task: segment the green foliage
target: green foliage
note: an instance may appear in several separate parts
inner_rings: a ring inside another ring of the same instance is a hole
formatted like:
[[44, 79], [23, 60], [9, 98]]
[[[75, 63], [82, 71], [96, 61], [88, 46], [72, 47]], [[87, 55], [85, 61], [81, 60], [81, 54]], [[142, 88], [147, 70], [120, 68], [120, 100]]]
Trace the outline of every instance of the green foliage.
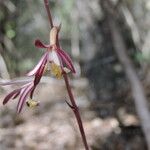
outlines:
[[139, 52], [138, 51], [135, 55], [135, 59], [139, 62], [143, 62], [150, 63], [150, 54], [146, 54]]

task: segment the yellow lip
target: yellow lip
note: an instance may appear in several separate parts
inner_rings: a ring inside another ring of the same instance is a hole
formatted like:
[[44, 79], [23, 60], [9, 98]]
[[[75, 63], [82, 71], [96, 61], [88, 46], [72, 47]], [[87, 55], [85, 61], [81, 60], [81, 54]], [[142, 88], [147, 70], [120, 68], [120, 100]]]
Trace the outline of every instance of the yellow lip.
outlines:
[[56, 78], [60, 79], [62, 76], [62, 71], [61, 67], [57, 65], [54, 63], [50, 63], [51, 72]]
[[26, 103], [28, 107], [33, 108], [37, 106], [39, 106], [39, 102], [31, 99], [26, 102]]

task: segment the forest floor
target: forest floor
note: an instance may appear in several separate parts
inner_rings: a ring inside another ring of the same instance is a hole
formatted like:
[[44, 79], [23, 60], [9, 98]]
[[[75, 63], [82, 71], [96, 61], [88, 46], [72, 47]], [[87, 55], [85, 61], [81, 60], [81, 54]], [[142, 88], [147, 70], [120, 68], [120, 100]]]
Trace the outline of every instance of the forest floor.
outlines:
[[[82, 142], [76, 121], [73, 113], [64, 100], [68, 100], [67, 93], [63, 81], [57, 81], [51, 78], [49, 84], [41, 84], [38, 88], [35, 95], [35, 99], [40, 101], [40, 106], [33, 108], [29, 108], [25, 106], [21, 114], [16, 114], [16, 109], [17, 99], [9, 102], [7, 106], [2, 106], [2, 101], [7, 92], [2, 92], [0, 99], [1, 99], [0, 108], [0, 150], [84, 150]], [[138, 124], [138, 119], [133, 115], [125, 114], [123, 120], [124, 124], [127, 128], [120, 126], [120, 123], [116, 117], [112, 117], [100, 118], [94, 109], [91, 109], [91, 101], [87, 95], [87, 88], [89, 85], [87, 80], [80, 78], [81, 79], [76, 79], [71, 82], [72, 87], [77, 103], [79, 107], [88, 142], [92, 150], [124, 150], [128, 148], [130, 150], [146, 150], [145, 146], [143, 136], [139, 131]]]

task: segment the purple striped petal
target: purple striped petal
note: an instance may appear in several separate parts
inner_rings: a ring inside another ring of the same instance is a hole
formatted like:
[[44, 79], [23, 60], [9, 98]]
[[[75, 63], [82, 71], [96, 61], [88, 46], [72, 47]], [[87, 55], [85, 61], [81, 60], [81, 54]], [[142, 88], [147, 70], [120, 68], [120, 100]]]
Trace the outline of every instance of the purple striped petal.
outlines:
[[51, 46], [49, 45], [44, 44], [38, 39], [36, 40], [35, 41], [35, 46], [39, 48], [49, 48]]
[[33, 98], [33, 94], [35, 90], [36, 86], [37, 85], [34, 85], [30, 93], [30, 98], [32, 99]]
[[32, 84], [28, 86], [24, 89], [22, 89], [21, 93], [17, 106], [17, 113], [20, 113], [26, 100], [28, 95], [32, 89], [33, 88], [33, 84]]
[[27, 75], [28, 76], [30, 76], [35, 75], [40, 68], [47, 59], [48, 52], [46, 52], [42, 57], [38, 63], [34, 68], [34, 69], [30, 71]]
[[60, 57], [62, 60], [68, 67], [73, 73], [75, 73], [75, 69], [73, 65], [72, 61], [70, 57], [65, 51], [61, 49], [57, 49], [57, 52]]
[[[14, 98], [15, 96], [20, 93], [20, 91], [21, 89], [17, 89], [8, 94], [7, 96], [4, 98], [4, 100], [3, 100], [3, 105], [5, 105], [12, 97]], [[13, 96], [14, 96], [14, 97]]]
[[13, 97], [13, 99], [17, 98], [19, 96], [20, 92], [19, 90], [18, 93], [16, 93]]
[[44, 71], [46, 63], [47, 63], [48, 59], [48, 52], [47, 55], [47, 59], [44, 60], [43, 63], [37, 71], [35, 75], [34, 84], [35, 85], [37, 85], [39, 83]]
[[27, 88], [23, 88], [20, 92], [20, 96], [17, 106], [17, 113], [19, 112], [19, 108], [18, 110], [21, 100], [20, 102], [22, 96], [26, 89]]

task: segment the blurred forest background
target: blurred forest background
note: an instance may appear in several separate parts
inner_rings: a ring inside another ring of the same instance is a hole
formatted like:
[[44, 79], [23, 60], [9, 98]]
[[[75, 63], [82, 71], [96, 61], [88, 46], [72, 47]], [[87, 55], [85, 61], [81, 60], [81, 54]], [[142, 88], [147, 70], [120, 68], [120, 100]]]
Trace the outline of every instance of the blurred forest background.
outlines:
[[[71, 76], [71, 83], [76, 100], [80, 110], [88, 142], [92, 150], [150, 150], [150, 117], [149, 113], [150, 95], [150, 1], [148, 0], [54, 0], [50, 0], [50, 6], [55, 25], [62, 23], [60, 38], [61, 45], [72, 57], [77, 71], [76, 75]], [[0, 92], [0, 150], [82, 150], [83, 146], [74, 115], [64, 101], [68, 98], [63, 80], [56, 80], [48, 75], [43, 78], [42, 83], [38, 88], [36, 92], [35, 98], [41, 101], [41, 105], [35, 109], [25, 108], [21, 114], [16, 115], [16, 100], [12, 101], [6, 106], [2, 106], [2, 102], [5, 95], [15, 87], [9, 86], [1, 87]], [[0, 0], [0, 78], [1, 82], [14, 78], [21, 81], [25, 80], [25, 74], [34, 67], [40, 58], [44, 51], [35, 48], [34, 44], [34, 40], [38, 38], [45, 42], [49, 43], [49, 25], [47, 15], [44, 6], [43, 0]]]

